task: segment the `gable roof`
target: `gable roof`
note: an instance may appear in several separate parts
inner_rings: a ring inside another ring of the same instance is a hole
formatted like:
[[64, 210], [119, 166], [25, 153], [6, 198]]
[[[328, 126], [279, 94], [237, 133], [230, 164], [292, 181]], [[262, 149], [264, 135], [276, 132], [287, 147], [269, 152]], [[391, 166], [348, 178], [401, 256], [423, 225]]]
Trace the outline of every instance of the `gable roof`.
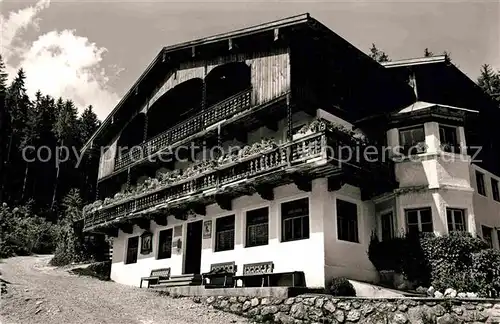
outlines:
[[93, 142], [102, 134], [103, 130], [113, 123], [113, 117], [121, 108], [134, 94], [147, 77], [164, 61], [166, 56], [170, 53], [191, 48], [194, 46], [200, 46], [223, 41], [238, 37], [248, 36], [280, 28], [307, 23], [314, 20], [310, 17], [309, 13], [306, 13], [274, 21], [215, 35], [173, 45], [164, 47], [160, 51], [137, 80], [108, 115], [97, 130], [82, 148], [80, 152], [85, 153], [91, 147]]

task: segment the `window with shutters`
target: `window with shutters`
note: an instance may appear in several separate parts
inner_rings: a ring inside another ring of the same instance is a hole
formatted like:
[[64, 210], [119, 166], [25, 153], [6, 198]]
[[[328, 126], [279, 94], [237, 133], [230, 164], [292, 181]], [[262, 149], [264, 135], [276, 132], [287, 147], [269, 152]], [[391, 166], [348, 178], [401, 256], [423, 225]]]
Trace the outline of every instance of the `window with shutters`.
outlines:
[[135, 236], [128, 239], [127, 246], [127, 250], [125, 264], [129, 264], [136, 263], [137, 261], [138, 254], [138, 250], [139, 236]]
[[309, 201], [307, 197], [302, 199], [296, 200], [284, 203], [281, 206], [282, 232], [282, 242], [295, 241], [293, 240], [309, 239]]
[[258, 209], [249, 211], [246, 214], [246, 247], [251, 247], [264, 245], [268, 245], [268, 237], [269, 211], [268, 207]]
[[215, 245], [215, 252], [231, 250], [235, 249], [234, 248], [235, 232], [235, 218], [234, 214], [229, 216], [221, 217], [216, 219], [215, 240], [216, 240]]
[[357, 204], [338, 199], [336, 200], [337, 220], [337, 234], [339, 240], [348, 241], [352, 242], [359, 243], [358, 229], [357, 210]]
[[173, 229], [171, 228], [169, 229], [160, 231], [159, 236], [159, 238], [158, 259], [162, 259], [171, 258], [172, 250], [172, 245]]

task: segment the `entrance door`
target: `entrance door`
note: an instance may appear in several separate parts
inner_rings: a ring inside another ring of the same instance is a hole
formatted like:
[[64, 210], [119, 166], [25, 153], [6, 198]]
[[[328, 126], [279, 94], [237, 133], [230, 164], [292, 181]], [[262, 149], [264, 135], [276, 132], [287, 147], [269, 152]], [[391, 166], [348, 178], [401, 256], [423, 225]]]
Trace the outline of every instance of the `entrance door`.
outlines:
[[185, 259], [184, 274], [200, 274], [201, 262], [202, 238], [202, 221], [198, 221], [194, 222], [188, 223], [187, 229], [187, 233], [185, 254]]

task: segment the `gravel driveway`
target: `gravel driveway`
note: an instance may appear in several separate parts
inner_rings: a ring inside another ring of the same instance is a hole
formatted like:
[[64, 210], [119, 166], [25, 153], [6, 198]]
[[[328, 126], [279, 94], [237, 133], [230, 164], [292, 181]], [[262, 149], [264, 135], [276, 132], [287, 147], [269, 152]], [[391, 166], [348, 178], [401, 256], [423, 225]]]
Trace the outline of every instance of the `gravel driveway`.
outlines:
[[72, 275], [63, 269], [47, 266], [51, 256], [31, 256], [6, 259], [0, 265], [3, 279], [9, 282], [6, 295], [2, 297], [0, 309], [1, 323], [6, 324], [27, 324], [31, 323], [50, 324], [75, 324], [79, 323], [92, 324], [102, 324], [106, 323], [115, 324], [143, 324], [170, 323], [174, 324], [195, 323], [211, 324], [234, 323], [249, 323], [244, 318], [214, 310], [185, 298], [174, 299], [159, 295], [154, 292], [122, 285], [111, 282], [100, 281], [94, 278]]

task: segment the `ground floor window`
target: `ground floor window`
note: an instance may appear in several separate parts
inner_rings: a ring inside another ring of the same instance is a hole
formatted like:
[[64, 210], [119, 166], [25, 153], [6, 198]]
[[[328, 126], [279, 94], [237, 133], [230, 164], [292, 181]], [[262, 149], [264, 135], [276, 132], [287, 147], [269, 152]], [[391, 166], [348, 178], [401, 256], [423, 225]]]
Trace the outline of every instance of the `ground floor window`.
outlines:
[[394, 220], [393, 213], [394, 212], [390, 211], [388, 212], [382, 213], [380, 217], [381, 223], [381, 228], [382, 240], [387, 240], [393, 238], [394, 234]]
[[221, 251], [232, 250], [234, 249], [235, 219], [235, 215], [230, 215], [232, 216], [228, 216], [217, 218], [216, 220], [215, 239], [216, 237], [215, 248], [215, 252]]
[[463, 209], [457, 209], [447, 208], [446, 213], [447, 211], [447, 218], [448, 230], [449, 232], [454, 231], [466, 231], [465, 212]]
[[159, 236], [159, 240], [158, 257], [156, 258], [160, 259], [171, 258], [172, 246], [173, 228], [172, 230], [171, 228], [166, 230], [160, 231]]
[[125, 264], [130, 264], [135, 263], [137, 262], [138, 250], [139, 236], [134, 236], [136, 237], [131, 237], [128, 239], [127, 246], [127, 250]]
[[296, 240], [307, 239], [309, 238], [309, 198], [304, 198], [284, 203], [281, 206], [282, 234], [282, 242], [292, 241]]
[[357, 204], [338, 199], [337, 199], [336, 203], [337, 217], [337, 231], [338, 239], [341, 240], [359, 243], [358, 229], [357, 210]]
[[490, 248], [493, 248], [492, 232], [492, 228], [482, 225], [482, 234], [483, 240], [487, 243]]
[[433, 232], [433, 228], [432, 215], [431, 208], [420, 208], [418, 209], [411, 209], [405, 210], [405, 214], [407, 226], [407, 233], [432, 232]]
[[246, 214], [246, 247], [251, 247], [264, 245], [268, 245], [268, 231], [269, 215], [269, 211], [268, 207], [258, 209], [249, 211]]

